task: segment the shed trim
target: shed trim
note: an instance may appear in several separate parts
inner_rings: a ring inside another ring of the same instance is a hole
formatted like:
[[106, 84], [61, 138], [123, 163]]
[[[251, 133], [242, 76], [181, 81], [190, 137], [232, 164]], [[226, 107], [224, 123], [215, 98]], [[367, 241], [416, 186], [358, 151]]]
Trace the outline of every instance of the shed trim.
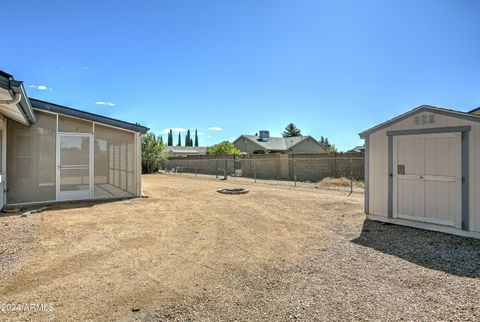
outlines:
[[386, 135], [388, 136], [388, 218], [393, 219], [393, 136], [410, 135], [434, 134], [441, 133], [450, 133], [461, 132], [461, 172], [462, 176], [461, 181], [461, 210], [462, 230], [469, 231], [469, 150], [469, 131], [471, 131], [471, 126], [460, 126], [456, 127], [444, 127], [436, 128], [416, 129], [392, 131], [387, 131]]
[[388, 189], [388, 218], [393, 218], [393, 136], [388, 136]]
[[401, 130], [391, 131], [387, 131], [387, 136], [392, 136], [411, 135], [430, 134], [445, 133], [466, 132], [471, 130], [471, 126], [457, 126], [455, 127], [441, 127], [435, 128], [415, 129]]
[[462, 179], [461, 183], [462, 205], [462, 230], [468, 231], [470, 227], [469, 226], [469, 131], [462, 131], [461, 148], [461, 167]]
[[364, 188], [364, 210], [365, 214], [369, 214], [369, 136], [368, 136], [366, 137], [365, 138], [365, 156], [364, 163], [365, 161], [364, 168], [364, 175], [365, 179]]
[[471, 121], [480, 122], [480, 115], [471, 114], [459, 111], [452, 110], [426, 105], [422, 105], [399, 116], [398, 116], [380, 124], [360, 133], [359, 136], [364, 139], [368, 135], [392, 125], [393, 124], [399, 122], [408, 118], [416, 114], [426, 111], [438, 114], [443, 115], [464, 119]]

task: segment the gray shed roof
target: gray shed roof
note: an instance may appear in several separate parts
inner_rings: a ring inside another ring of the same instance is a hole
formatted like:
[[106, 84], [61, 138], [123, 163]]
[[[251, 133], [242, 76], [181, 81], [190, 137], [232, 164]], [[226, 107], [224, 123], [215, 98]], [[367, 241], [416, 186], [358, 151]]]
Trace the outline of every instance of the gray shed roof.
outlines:
[[83, 111], [69, 107], [63, 106], [56, 104], [43, 101], [36, 99], [30, 98], [30, 100], [32, 107], [38, 109], [75, 117], [120, 128], [144, 134], [150, 129], [139, 124], [131, 123], [92, 113]]

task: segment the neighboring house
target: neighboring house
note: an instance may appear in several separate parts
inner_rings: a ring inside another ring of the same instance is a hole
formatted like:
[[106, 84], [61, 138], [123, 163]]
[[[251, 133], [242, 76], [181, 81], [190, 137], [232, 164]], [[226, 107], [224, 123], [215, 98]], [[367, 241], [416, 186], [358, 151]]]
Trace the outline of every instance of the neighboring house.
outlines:
[[70, 200], [99, 199], [141, 196], [141, 153], [140, 136], [148, 131], [146, 127], [55, 104], [28, 98], [25, 92], [22, 82], [15, 80], [12, 75], [0, 71], [0, 209], [5, 205], [9, 206]]
[[468, 112], [469, 114], [480, 115], [480, 107], [476, 108], [472, 110], [469, 112]]
[[198, 147], [172, 146], [165, 146], [161, 153], [163, 155], [171, 157], [183, 157], [195, 155], [206, 155], [207, 153], [207, 147]]
[[365, 152], [365, 145], [360, 145], [362, 146], [357, 146], [347, 152], [363, 153]]
[[369, 219], [472, 237], [480, 238], [480, 169], [476, 169], [480, 164], [480, 116], [477, 109], [469, 113], [423, 105], [361, 133], [360, 137], [364, 139], [366, 148], [365, 161], [365, 212]]
[[327, 149], [315, 139], [310, 136], [286, 137], [270, 137], [267, 131], [261, 131], [267, 134], [262, 137], [253, 135], [242, 135], [232, 143], [244, 154], [256, 154], [279, 153], [287, 153], [291, 152], [304, 153], [320, 153], [327, 152]]

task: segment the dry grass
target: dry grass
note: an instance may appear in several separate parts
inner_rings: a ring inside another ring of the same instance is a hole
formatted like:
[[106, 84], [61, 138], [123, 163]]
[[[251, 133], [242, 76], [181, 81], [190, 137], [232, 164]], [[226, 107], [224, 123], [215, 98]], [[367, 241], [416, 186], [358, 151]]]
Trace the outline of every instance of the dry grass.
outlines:
[[[325, 177], [327, 178], [322, 179], [319, 183], [320, 186], [331, 187], [350, 187], [351, 185], [351, 180], [345, 177], [339, 178]], [[356, 188], [363, 188], [364, 186], [363, 182], [357, 181], [353, 181], [353, 186]]]
[[[28, 254], [17, 266], [13, 273], [3, 278], [0, 284], [0, 303], [54, 303], [54, 311], [47, 313], [23, 312], [1, 315], [0, 319], [69, 320], [153, 320], [208, 321], [255, 320], [276, 321], [295, 320], [479, 320], [480, 276], [480, 241], [365, 221], [362, 212], [363, 194], [355, 193], [349, 197], [342, 191], [274, 186], [235, 181], [217, 181], [165, 175], [149, 175], [144, 177], [144, 188], [148, 198], [97, 204], [90, 203], [58, 205], [42, 213], [24, 219], [26, 223], [41, 220], [37, 235]], [[251, 192], [244, 195], [224, 195], [216, 192], [217, 187], [247, 187]]]

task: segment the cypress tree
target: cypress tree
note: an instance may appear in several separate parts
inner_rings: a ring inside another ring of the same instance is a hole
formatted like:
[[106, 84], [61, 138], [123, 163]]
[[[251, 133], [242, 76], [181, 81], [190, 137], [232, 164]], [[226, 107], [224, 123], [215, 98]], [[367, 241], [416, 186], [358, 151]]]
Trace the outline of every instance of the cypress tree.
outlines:
[[164, 145], [163, 138], [163, 136], [160, 136], [160, 140], [159, 138], [160, 144]]
[[196, 148], [197, 147], [199, 146], [198, 138], [197, 129], [195, 129], [195, 140], [194, 144]]
[[178, 132], [178, 141], [177, 146], [181, 146], [181, 132]]
[[191, 146], [190, 130], [188, 128], [187, 133], [185, 137], [185, 146]]
[[172, 129], [170, 129], [168, 134], [167, 141], [167, 145], [169, 146], [173, 146], [173, 134]]

